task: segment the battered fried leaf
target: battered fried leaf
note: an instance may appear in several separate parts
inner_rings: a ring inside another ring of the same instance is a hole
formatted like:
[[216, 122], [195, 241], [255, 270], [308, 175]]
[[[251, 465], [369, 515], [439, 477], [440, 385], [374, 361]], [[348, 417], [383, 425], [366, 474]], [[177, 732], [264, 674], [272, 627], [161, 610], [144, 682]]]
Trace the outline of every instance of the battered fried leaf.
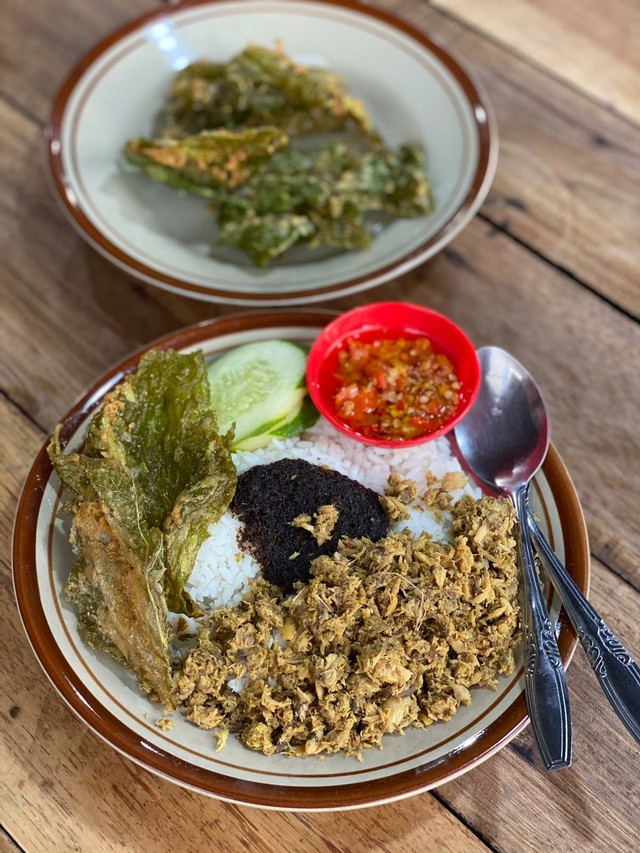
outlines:
[[256, 172], [241, 191], [224, 199], [220, 209], [220, 222], [241, 218], [248, 210], [260, 216], [268, 214], [305, 214], [311, 210], [321, 210], [330, 205], [334, 196], [342, 196], [343, 192], [336, 192], [338, 182], [345, 176], [358, 174], [363, 158], [343, 143], [333, 143], [315, 149], [304, 151], [288, 147], [276, 152], [265, 167]]
[[154, 180], [184, 191], [209, 198], [218, 198], [221, 190], [233, 190], [240, 186], [279, 148], [287, 144], [288, 140], [286, 134], [274, 127], [265, 126], [241, 131], [211, 130], [179, 139], [132, 139], [126, 144], [124, 153], [127, 160]]
[[408, 218], [424, 215], [432, 211], [432, 203], [430, 186], [424, 167], [424, 155], [418, 146], [403, 146], [397, 153], [387, 150], [367, 153], [360, 158], [354, 168], [344, 170], [333, 188], [334, 210], [339, 211], [342, 205], [356, 208], [362, 212], [382, 211], [398, 217]]
[[313, 235], [316, 229], [308, 217], [288, 214], [277, 215], [271, 214], [260, 216], [250, 213], [238, 221], [229, 221], [221, 226], [220, 241], [225, 244], [237, 247], [249, 255], [258, 266], [266, 266], [273, 260], [285, 253], [292, 245]]
[[314, 224], [315, 232], [309, 243], [310, 248], [325, 246], [336, 249], [345, 250], [359, 250], [368, 249], [372, 242], [371, 236], [365, 225], [364, 218], [355, 208], [343, 209], [340, 218], [335, 219], [328, 216], [312, 214], [311, 218]]
[[127, 548], [116, 520], [97, 501], [85, 500], [78, 505], [73, 524], [73, 536], [82, 556], [75, 564], [65, 589], [67, 599], [77, 607], [79, 633], [89, 645], [106, 650], [137, 673], [144, 689], [166, 705], [173, 705], [166, 602], [162, 587], [162, 534], [157, 528], [146, 532], [149, 549], [141, 558]]
[[[404, 217], [420, 216], [432, 211], [432, 198], [421, 149], [407, 145], [395, 153], [385, 148], [363, 105], [348, 94], [343, 80], [334, 73], [297, 65], [278, 47], [274, 50], [252, 45], [225, 64], [199, 61], [177, 73], [158, 121], [155, 140], [133, 139], [126, 146], [127, 159], [155, 180], [210, 199], [218, 213], [219, 242], [239, 248], [261, 266], [267, 266], [297, 243], [340, 250], [361, 250], [371, 247], [370, 213]], [[339, 141], [309, 149], [297, 136], [347, 131]]]
[[222, 127], [233, 129], [274, 124], [292, 135], [328, 132], [342, 130], [349, 125], [357, 126], [375, 145], [378, 139], [370, 118], [362, 103], [349, 95], [342, 79], [336, 74], [320, 69], [311, 69], [295, 63], [287, 57], [279, 45], [275, 50], [252, 44], [226, 64], [201, 61], [188, 66], [177, 75], [168, 94], [165, 107], [157, 119], [157, 131], [159, 135], [175, 137], [197, 133], [206, 129]]
[[410, 217], [423, 215], [431, 210], [431, 195], [421, 152], [417, 147], [406, 146], [397, 153], [381, 151], [358, 154], [343, 143], [333, 143], [314, 150], [300, 151], [289, 147], [275, 153], [266, 167], [257, 171], [238, 192], [224, 197], [219, 207], [220, 241], [243, 249], [257, 263], [264, 266], [281, 255], [296, 242], [307, 242], [312, 247], [326, 246], [343, 250], [364, 249], [370, 247], [371, 239], [366, 227], [365, 214], [375, 212]]
[[419, 146], [406, 145], [401, 147], [399, 153], [386, 152], [382, 155], [371, 155], [369, 161], [373, 164], [377, 156], [383, 156], [388, 173], [384, 182], [384, 190], [381, 194], [382, 198], [382, 209], [389, 214], [400, 217], [415, 217], [430, 213], [434, 209], [431, 188], [425, 169], [425, 159], [423, 150]]
[[210, 523], [217, 521], [227, 507], [235, 490], [236, 475], [230, 454], [230, 435], [222, 437], [217, 433], [215, 418], [209, 407], [209, 388], [202, 353], [183, 355], [170, 351], [151, 351], [143, 357], [136, 373], [127, 377], [107, 396], [91, 422], [82, 452], [63, 454], [58, 427], [49, 447], [49, 455], [63, 483], [77, 494], [69, 506], [74, 515], [72, 535], [80, 554], [67, 585], [67, 597], [78, 609], [79, 628], [86, 641], [119, 657], [138, 674], [144, 688], [168, 704], [173, 704], [167, 611], [189, 611], [183, 588]]

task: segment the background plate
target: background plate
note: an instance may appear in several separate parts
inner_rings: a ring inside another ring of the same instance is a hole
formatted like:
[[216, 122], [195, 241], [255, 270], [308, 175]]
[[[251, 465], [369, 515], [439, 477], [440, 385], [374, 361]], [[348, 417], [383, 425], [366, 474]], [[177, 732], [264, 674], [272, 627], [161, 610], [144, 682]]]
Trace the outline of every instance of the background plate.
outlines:
[[[470, 220], [489, 190], [497, 159], [497, 134], [488, 102], [467, 74], [446, 50], [407, 24], [383, 12], [339, 0], [306, 3], [299, 0], [197, 0], [192, 4], [168, 7], [137, 19], [107, 37], [76, 66], [57, 96], [47, 131], [50, 167], [55, 190], [73, 224], [95, 248], [128, 273], [150, 283], [189, 296], [219, 302], [253, 304], [301, 304], [369, 288], [409, 270], [437, 252]], [[425, 218], [396, 220], [381, 230], [369, 251], [340, 253], [317, 261], [303, 248], [268, 271], [257, 268], [239, 252], [233, 263], [211, 253], [216, 227], [205, 200], [181, 195], [123, 167], [121, 152], [127, 138], [148, 135], [171, 79], [185, 64], [202, 57], [225, 61], [252, 42], [272, 47], [279, 38], [294, 59], [313, 66], [330, 68], [343, 76], [352, 94], [364, 101], [389, 146], [415, 141], [425, 147], [435, 198], [435, 212]]]

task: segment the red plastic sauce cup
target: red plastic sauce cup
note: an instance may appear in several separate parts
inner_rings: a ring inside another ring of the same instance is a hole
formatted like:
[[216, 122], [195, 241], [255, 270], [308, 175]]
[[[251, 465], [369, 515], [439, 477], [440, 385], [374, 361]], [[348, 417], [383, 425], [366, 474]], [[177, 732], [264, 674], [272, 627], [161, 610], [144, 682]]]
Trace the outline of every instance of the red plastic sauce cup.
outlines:
[[[398, 302], [381, 302], [363, 306], [344, 313], [326, 326], [311, 347], [307, 368], [307, 383], [312, 400], [322, 415], [343, 433], [359, 441], [380, 447], [407, 447], [430, 441], [447, 433], [463, 418], [476, 399], [481, 381], [481, 372], [475, 348], [462, 329], [445, 316], [435, 311], [415, 304]], [[338, 352], [343, 349], [348, 338], [356, 338], [366, 343], [378, 339], [395, 339], [401, 337], [408, 338], [429, 337], [434, 351], [446, 355], [453, 364], [460, 384], [460, 399], [456, 412], [436, 430], [410, 439], [380, 439], [363, 435], [336, 415], [335, 396], [341, 384], [335, 375], [338, 367]]]

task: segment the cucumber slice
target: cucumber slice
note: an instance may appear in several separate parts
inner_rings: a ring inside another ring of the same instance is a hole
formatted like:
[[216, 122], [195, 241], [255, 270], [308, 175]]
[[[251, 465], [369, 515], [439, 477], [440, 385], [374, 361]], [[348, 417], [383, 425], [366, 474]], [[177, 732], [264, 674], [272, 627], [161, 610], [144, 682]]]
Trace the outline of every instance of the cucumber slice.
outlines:
[[306, 352], [300, 347], [287, 341], [271, 340], [237, 347], [213, 362], [208, 369], [212, 407], [218, 418], [218, 428], [222, 434], [235, 423], [235, 443], [236, 447], [244, 438], [265, 432], [265, 427], [287, 420], [298, 407], [305, 392]]
[[273, 440], [273, 436], [268, 433], [261, 433], [261, 434], [246, 438], [239, 443], [233, 445], [232, 450], [235, 451], [253, 451], [265, 447]]
[[305, 396], [300, 405], [299, 409], [291, 419], [273, 428], [270, 432], [270, 437], [279, 438], [283, 439], [298, 436], [305, 430], [313, 426], [321, 415], [309, 397]]
[[290, 410], [283, 416], [262, 424], [251, 433], [242, 437], [238, 440], [234, 440], [233, 445], [234, 449], [240, 443], [244, 445], [244, 442], [257, 436], [268, 435], [272, 435], [275, 429], [289, 422], [298, 413], [302, 401], [307, 395], [307, 387], [297, 389], [295, 394], [292, 398], [292, 405]]
[[287, 420], [278, 422], [259, 433], [249, 436], [233, 445], [233, 450], [252, 451], [266, 446], [275, 438], [283, 439], [297, 436], [315, 424], [319, 417], [319, 413], [309, 397], [305, 396], [299, 406]]

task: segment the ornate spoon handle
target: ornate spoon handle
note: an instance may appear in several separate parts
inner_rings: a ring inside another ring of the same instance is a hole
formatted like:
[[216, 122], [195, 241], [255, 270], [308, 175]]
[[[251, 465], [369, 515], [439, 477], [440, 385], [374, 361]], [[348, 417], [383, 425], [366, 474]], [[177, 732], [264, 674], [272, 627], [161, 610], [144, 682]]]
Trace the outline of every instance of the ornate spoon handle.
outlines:
[[535, 566], [534, 554], [526, 519], [526, 486], [516, 492], [514, 499], [520, 523], [518, 527], [519, 549], [522, 565], [523, 589], [523, 611], [525, 634], [525, 688], [528, 708], [534, 733], [546, 768], [550, 771], [567, 767], [571, 765], [572, 743], [569, 697], [564, 670], [555, 635], [543, 599]]
[[577, 632], [592, 667], [604, 692], [617, 714], [635, 739], [640, 743], [640, 670], [629, 653], [584, 596], [554, 552], [539, 528], [527, 503], [527, 523], [545, 568], [559, 595], [569, 618]]

